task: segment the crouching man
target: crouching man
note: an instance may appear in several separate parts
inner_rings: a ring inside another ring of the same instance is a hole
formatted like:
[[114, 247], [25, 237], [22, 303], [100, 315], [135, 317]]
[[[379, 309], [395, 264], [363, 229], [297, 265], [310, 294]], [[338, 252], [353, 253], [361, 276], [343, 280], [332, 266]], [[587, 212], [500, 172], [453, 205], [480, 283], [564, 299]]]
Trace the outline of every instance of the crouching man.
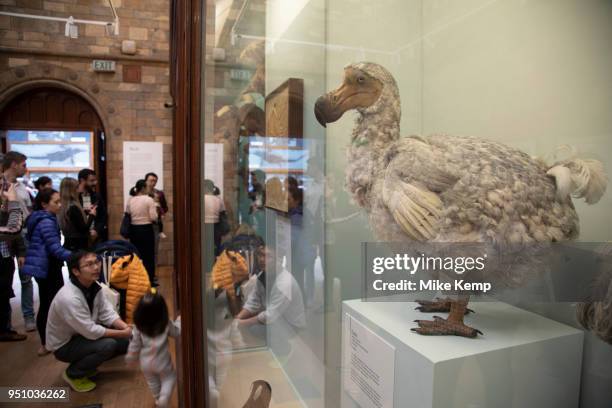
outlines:
[[46, 347], [53, 352], [57, 359], [70, 364], [63, 374], [63, 378], [76, 392], [85, 392], [93, 390], [96, 385], [90, 378], [96, 374], [96, 368], [102, 363], [120, 354], [126, 353], [131, 335], [131, 328], [119, 316], [105, 297], [97, 281], [100, 274], [101, 262], [93, 252], [78, 251], [72, 255], [68, 263], [70, 281], [58, 292], [52, 302], [49, 313], [46, 332], [47, 340]]

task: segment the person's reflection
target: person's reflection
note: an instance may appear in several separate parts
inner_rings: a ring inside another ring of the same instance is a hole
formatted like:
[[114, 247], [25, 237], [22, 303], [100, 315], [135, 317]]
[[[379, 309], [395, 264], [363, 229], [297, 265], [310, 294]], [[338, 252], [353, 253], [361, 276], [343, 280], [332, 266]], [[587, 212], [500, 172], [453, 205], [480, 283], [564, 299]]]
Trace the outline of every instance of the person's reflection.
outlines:
[[256, 170], [251, 172], [251, 188], [248, 195], [251, 201], [250, 213], [253, 227], [259, 236], [265, 236], [265, 212], [264, 205], [266, 201], [265, 190], [265, 184], [266, 174], [261, 170]]
[[[255, 252], [255, 263], [254, 272], [257, 276], [256, 288], [248, 296], [245, 303], [236, 317], [238, 327], [252, 326], [256, 327], [273, 323], [280, 319], [285, 320], [293, 329], [300, 329], [305, 327], [305, 316], [303, 299], [301, 291], [295, 279], [282, 265], [281, 260], [276, 257], [273, 249], [268, 246], [262, 245]], [[272, 285], [268, 292], [269, 298], [266, 293], [266, 285]]]
[[248, 254], [251, 248], [255, 247], [255, 236], [247, 225], [241, 225], [238, 229], [234, 238], [229, 242], [225, 243], [222, 253], [216, 258], [210, 276], [210, 285], [214, 291], [213, 315], [207, 331], [208, 341], [209, 390], [212, 407], [216, 407], [222, 387], [228, 374], [233, 347], [232, 340], [232, 326], [233, 318], [241, 309], [241, 304], [237, 290], [243, 282], [248, 281], [249, 277]]
[[[311, 240], [312, 232], [312, 227], [311, 225], [313, 217], [303, 205], [303, 190], [299, 187], [296, 179], [288, 176], [286, 184], [288, 185], [288, 205], [289, 209], [288, 213], [291, 224], [291, 273], [295, 278], [303, 294], [306, 298], [306, 306], [312, 301], [312, 289], [314, 278], [314, 264], [316, 256], [316, 249]], [[310, 288], [310, 293], [305, 289]], [[307, 281], [310, 285], [305, 285]]]

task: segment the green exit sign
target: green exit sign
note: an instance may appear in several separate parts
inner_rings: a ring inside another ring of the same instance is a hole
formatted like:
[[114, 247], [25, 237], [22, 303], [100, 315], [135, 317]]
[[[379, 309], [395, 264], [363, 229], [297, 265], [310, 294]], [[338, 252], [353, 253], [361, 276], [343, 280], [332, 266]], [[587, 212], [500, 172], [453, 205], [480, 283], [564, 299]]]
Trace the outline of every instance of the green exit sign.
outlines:
[[243, 69], [230, 69], [230, 78], [233, 80], [243, 81], [247, 81], [251, 79], [252, 74], [251, 71]]
[[115, 72], [116, 65], [116, 61], [104, 60], [93, 60], [92, 65], [94, 72]]

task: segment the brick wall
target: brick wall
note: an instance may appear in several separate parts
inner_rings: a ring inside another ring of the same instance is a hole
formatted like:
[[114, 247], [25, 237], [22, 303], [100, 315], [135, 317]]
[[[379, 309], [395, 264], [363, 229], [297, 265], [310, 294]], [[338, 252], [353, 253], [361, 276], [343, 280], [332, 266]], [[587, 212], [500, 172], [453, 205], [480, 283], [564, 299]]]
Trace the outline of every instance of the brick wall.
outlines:
[[[71, 39], [64, 36], [64, 22], [35, 20], [0, 16], [0, 44], [4, 46], [50, 50], [62, 52], [77, 52], [108, 55], [120, 55], [121, 41], [126, 39], [138, 41], [138, 56], [149, 56], [167, 59], [169, 47], [169, 0], [113, 0], [120, 19], [120, 36], [107, 36], [103, 26], [87, 25], [79, 25], [79, 39]], [[0, 9], [4, 11], [60, 17], [72, 16], [77, 19], [112, 21], [112, 13], [107, 0], [58, 0], [54, 1], [34, 0], [0, 0]]]
[[[114, 0], [120, 20], [120, 36], [107, 36], [104, 27], [79, 24], [79, 38], [73, 39], [64, 36], [64, 23], [0, 16], [0, 107], [21, 88], [37, 83], [52, 83], [80, 94], [95, 107], [104, 124], [107, 138], [107, 186], [111, 236], [117, 237], [123, 210], [123, 191], [130, 186], [123, 186], [123, 141], [155, 141], [164, 143], [164, 190], [169, 201], [170, 212], [165, 221], [165, 232], [168, 238], [161, 241], [159, 264], [173, 264], [172, 179], [172, 112], [163, 106], [169, 99], [169, 0]], [[93, 20], [112, 21], [112, 14], [107, 2], [100, 0], [0, 0], [0, 10], [13, 12]], [[92, 68], [92, 59], [111, 59], [117, 62], [116, 71], [112, 73], [95, 73]], [[123, 77], [123, 68], [128, 65], [141, 69], [140, 82], [128, 84]], [[134, 57], [121, 54], [122, 40], [135, 40], [138, 53]]]

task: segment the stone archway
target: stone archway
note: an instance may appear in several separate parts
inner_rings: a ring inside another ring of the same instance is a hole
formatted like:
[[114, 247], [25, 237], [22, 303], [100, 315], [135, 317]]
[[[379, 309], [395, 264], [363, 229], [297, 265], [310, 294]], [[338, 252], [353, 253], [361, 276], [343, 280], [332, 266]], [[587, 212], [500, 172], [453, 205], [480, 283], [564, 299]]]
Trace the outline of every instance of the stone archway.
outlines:
[[74, 92], [55, 86], [38, 86], [19, 93], [0, 109], [0, 129], [35, 129], [58, 130], [90, 130], [96, 132], [104, 131], [104, 126], [95, 108], [86, 100]]
[[73, 70], [53, 64], [39, 63], [29, 65], [14, 67], [0, 74], [0, 108], [0, 112], [14, 98], [26, 91], [36, 88], [47, 87], [59, 88], [73, 93], [83, 98], [93, 107], [101, 121], [107, 133], [121, 134], [120, 128], [112, 129], [110, 125], [113, 116], [118, 113], [112, 102], [112, 98], [103, 91], [95, 81], [85, 77]]
[[146, 141], [163, 143], [163, 151], [164, 179], [164, 189], [170, 192], [167, 196], [171, 210], [165, 220], [164, 227], [168, 239], [163, 242], [160, 249], [160, 264], [174, 264], [173, 237], [172, 154], [172, 112], [164, 107], [169, 91], [168, 81], [169, 69], [165, 63], [147, 63], [142, 66], [142, 83], [132, 83], [124, 81], [122, 68], [128, 65], [137, 65], [133, 62], [119, 61], [116, 73], [103, 73], [93, 72], [90, 67], [91, 61], [81, 58], [66, 58], [59, 62], [41, 57], [39, 58], [8, 58], [8, 67], [0, 68], [0, 110], [15, 97], [34, 88], [47, 87], [61, 89], [79, 96], [93, 107], [103, 125], [105, 132], [106, 170], [111, 177], [106, 177], [107, 193], [107, 203], [109, 218], [109, 234], [111, 239], [120, 239], [119, 229], [125, 207], [123, 177], [124, 170], [123, 153], [124, 141]]
[[[114, 118], [118, 113], [111, 97], [105, 92], [101, 88], [95, 80], [68, 68], [43, 62], [15, 67], [0, 73], [0, 113], [5, 112], [10, 103], [23, 100], [26, 95], [35, 94], [37, 90], [56, 89], [60, 93], [74, 95], [74, 99], [82, 101], [81, 105], [86, 104], [97, 117], [95, 121], [95, 128], [104, 132], [107, 142], [110, 138], [121, 139], [121, 128], [110, 126], [114, 122], [118, 121]], [[106, 172], [112, 164], [114, 169], [121, 168], [121, 157], [110, 155], [108, 143], [101, 144], [96, 140], [96, 151], [101, 152], [106, 152], [104, 162], [98, 161], [96, 167], [103, 182], [101, 192], [107, 203], [107, 210], [114, 204], [114, 200], [109, 193]], [[113, 225], [117, 223], [116, 216], [109, 211], [109, 232], [112, 236], [114, 230]]]

